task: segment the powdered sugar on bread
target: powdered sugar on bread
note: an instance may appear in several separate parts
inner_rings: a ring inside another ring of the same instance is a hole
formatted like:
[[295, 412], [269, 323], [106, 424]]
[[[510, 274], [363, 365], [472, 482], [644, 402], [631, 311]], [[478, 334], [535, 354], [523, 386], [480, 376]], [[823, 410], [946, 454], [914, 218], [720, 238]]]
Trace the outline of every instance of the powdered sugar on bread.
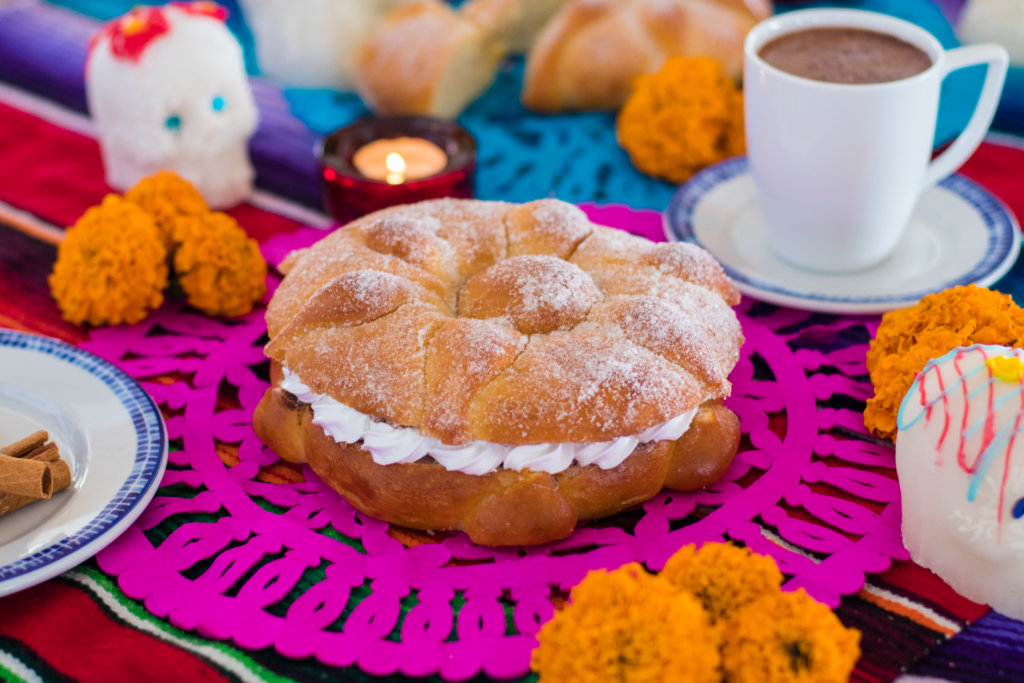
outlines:
[[368, 216], [331, 235], [297, 257], [268, 310], [269, 356], [292, 369], [315, 392], [392, 425], [412, 427], [449, 445], [479, 441], [512, 445], [555, 443], [597, 443], [639, 433], [729, 394], [728, 373], [737, 360], [742, 334], [731, 309], [740, 297], [715, 261], [697, 246], [653, 243], [623, 232], [590, 224], [576, 207], [551, 199], [522, 205], [466, 200], [437, 200], [391, 209]]

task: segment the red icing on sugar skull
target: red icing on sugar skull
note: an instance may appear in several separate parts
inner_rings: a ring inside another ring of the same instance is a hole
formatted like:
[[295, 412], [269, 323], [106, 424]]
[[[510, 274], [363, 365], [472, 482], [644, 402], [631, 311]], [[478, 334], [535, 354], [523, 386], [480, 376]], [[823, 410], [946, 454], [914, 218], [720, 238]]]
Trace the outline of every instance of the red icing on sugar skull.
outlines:
[[170, 26], [162, 9], [158, 7], [136, 7], [128, 13], [105, 25], [99, 34], [90, 42], [90, 51], [105, 37], [109, 38], [111, 51], [116, 56], [136, 63], [150, 42], [168, 32]]

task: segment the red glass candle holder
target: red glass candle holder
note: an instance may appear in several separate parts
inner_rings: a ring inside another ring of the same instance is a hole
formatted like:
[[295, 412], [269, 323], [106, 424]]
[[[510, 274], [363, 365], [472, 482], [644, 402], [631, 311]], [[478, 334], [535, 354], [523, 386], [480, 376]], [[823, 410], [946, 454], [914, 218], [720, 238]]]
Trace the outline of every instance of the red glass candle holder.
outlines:
[[[368, 213], [390, 206], [443, 197], [474, 198], [474, 180], [476, 160], [476, 142], [466, 130], [454, 122], [424, 117], [366, 117], [333, 132], [321, 141], [319, 153], [325, 208], [338, 221], [343, 224]], [[402, 138], [422, 138], [435, 144], [447, 154], [447, 164], [436, 174], [395, 184], [367, 177], [352, 163], [357, 150], [376, 140]]]

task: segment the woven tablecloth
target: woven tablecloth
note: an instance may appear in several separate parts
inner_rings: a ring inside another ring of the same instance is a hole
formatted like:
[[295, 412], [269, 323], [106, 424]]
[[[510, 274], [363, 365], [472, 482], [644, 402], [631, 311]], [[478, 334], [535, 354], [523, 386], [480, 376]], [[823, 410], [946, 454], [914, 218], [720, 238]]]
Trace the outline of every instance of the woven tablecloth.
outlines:
[[[170, 430], [179, 440], [161, 496], [135, 529], [99, 557], [56, 579], [0, 601], [0, 677], [13, 680], [269, 680], [402, 679], [414, 664], [380, 661], [334, 646], [314, 651], [314, 646], [235, 625], [191, 620], [143, 570], [146, 547], [170, 547], [182, 529], [211, 522], [210, 515], [193, 508], [176, 516], [166, 510], [175, 486], [196, 485], [204, 467], [189, 460], [202, 454], [188, 442], [188, 427], [171, 413]], [[934, 576], [909, 562], [860, 558], [869, 578], [853, 575], [854, 588], [835, 592], [814, 578], [795, 551], [789, 557], [791, 582], [800, 577], [823, 599], [839, 602], [840, 619], [864, 631], [864, 653], [854, 680], [891, 680], [902, 671], [954, 680], [1024, 680], [1019, 662], [1024, 652], [1024, 626], [959, 597]], [[19, 60], [0, 60], [0, 78], [19, 88], [0, 87], [0, 200], [57, 225], [68, 225], [107, 191], [99, 171], [98, 150], [81, 115], [80, 86], [68, 74], [93, 23], [45, 5], [23, 2], [8, 8], [22, 40], [38, 31], [58, 32], [68, 61], [49, 61], [19, 49]], [[61, 321], [44, 283], [54, 258], [54, 248], [0, 225], [0, 326], [55, 336], [109, 356], [146, 383], [160, 372], [131, 362], [153, 329], [168, 329], [204, 359], [196, 369], [209, 375], [225, 365], [207, 341], [239, 343], [259, 354], [260, 310], [239, 328], [223, 329], [171, 304], [136, 329], [92, 333]], [[817, 407], [825, 433], [842, 426], [849, 406], [826, 406], [829, 396], [861, 401], [863, 347], [878, 318], [810, 315], [745, 300], [741, 310], [749, 341], [747, 353], [761, 356], [779, 377], [795, 370], [821, 398]], [[259, 207], [247, 204], [231, 212], [262, 244], [272, 263], [290, 247], [318, 236], [300, 225], [323, 220], [300, 207], [316, 203], [309, 156], [296, 155], [291, 146], [311, 142], [316, 134], [292, 116], [285, 100], [273, 85], [255, 82], [264, 122], [252, 148], [263, 188], [276, 194]], [[598, 139], [601, 150], [588, 158], [616, 168], [599, 183], [587, 172], [540, 191], [530, 183], [503, 172], [501, 154], [489, 158], [495, 175], [482, 177], [481, 195], [526, 199], [553, 190], [566, 199], [595, 202], [586, 208], [597, 220], [658, 238], [658, 215], [607, 205], [614, 202], [657, 209], [674, 188], [636, 175], [614, 145]], [[1024, 145], [1015, 138], [992, 138], [962, 170], [1020, 212], [1024, 209]], [[286, 495], [260, 486], [293, 487], [285, 473], [274, 479], [271, 458], [241, 436], [217, 436], [242, 445], [219, 454], [225, 466], [250, 482], [241, 489], [283, 510], [319, 493], [302, 484]], [[674, 527], [697, 506], [720, 505], [729, 488], [724, 484], [698, 500], [663, 495], [644, 508], [630, 547], [657, 569], [660, 547], [636, 545], [640, 540], [686, 533], [687, 526]], [[492, 656], [490, 669], [466, 651], [459, 660], [422, 670], [433, 678], [460, 679], [483, 672], [518, 676]], [[771, 382], [753, 364], [733, 381], [748, 389], [749, 415], [760, 414], [754, 404], [774, 396]], [[373, 557], [405, 552], [369, 520], [360, 520], [359, 534]], [[475, 128], [483, 155], [511, 148], [494, 123]], [[772, 507], [770, 525], [807, 547], [816, 543], [785, 520], [783, 507]], [[1024, 296], [1024, 268], [1016, 267], [996, 286], [1019, 297]], [[482, 587], [473, 583], [460, 606], [496, 604]], [[589, 538], [609, 549], [619, 547], [612, 531], [594, 530]], [[152, 384], [145, 384], [166, 407], [185, 400]], [[444, 555], [469, 558], [476, 550], [448, 542]], [[13, 44], [3, 38], [13, 25], [0, 10], [0, 51]], [[866, 448], [845, 458], [886, 458], [885, 449]], [[230, 432], [246, 425], [244, 410], [218, 428]], [[850, 490], [883, 491], [883, 481], [858, 490], [863, 480], [843, 480]], [[610, 118], [590, 114], [591, 132], [610, 127]], [[269, 463], [271, 474], [256, 481], [250, 468]], [[379, 601], [391, 588], [379, 582], [368, 593]], [[517, 630], [528, 634], [530, 627], [516, 609]], [[433, 566], [430, 553], [420, 553], [417, 566]], [[769, 468], [750, 454], [749, 467]], [[241, 355], [239, 370], [255, 362]], [[513, 596], [516, 605], [529, 604], [526, 596]], [[808, 505], [808, 500], [787, 500], [786, 505]], [[250, 386], [249, 380], [232, 380], [235, 387]], [[761, 442], [750, 453], [774, 448]], [[613, 565], [619, 560], [606, 556], [600, 565]], [[388, 673], [380, 679], [364, 672]]]

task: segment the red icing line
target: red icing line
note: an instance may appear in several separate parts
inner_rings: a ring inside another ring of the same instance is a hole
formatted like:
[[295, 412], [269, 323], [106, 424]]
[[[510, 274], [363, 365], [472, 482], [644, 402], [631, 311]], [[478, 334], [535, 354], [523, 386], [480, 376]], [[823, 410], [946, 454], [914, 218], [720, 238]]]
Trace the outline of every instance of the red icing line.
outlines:
[[962, 470], [968, 473], [973, 472], [973, 467], [967, 467], [966, 462], [966, 454], [964, 448], [966, 426], [968, 422], [969, 402], [967, 399], [967, 393], [966, 380], [959, 365], [959, 361], [963, 356], [963, 350], [959, 350], [953, 360], [953, 364], [959, 379], [959, 383], [962, 389], [964, 408], [961, 421], [957, 461]]
[[[941, 449], [947, 436], [950, 423], [950, 418], [948, 404], [948, 397], [945, 393], [945, 386], [939, 366], [935, 364], [935, 368], [940, 395], [943, 405], [943, 414], [944, 424], [938, 441], [936, 455], [937, 459], [936, 464], [942, 466]], [[929, 418], [932, 406], [928, 406], [928, 416]], [[923, 391], [923, 381], [922, 383], [922, 393]]]
[[1009, 438], [1006, 451], [1004, 465], [1004, 470], [1000, 485], [999, 498], [997, 512], [997, 542], [1001, 543], [1002, 539], [1001, 536], [1005, 495], [1005, 490], [1007, 483], [1012, 450], [1017, 430], [1020, 425], [1022, 417], [1021, 411], [1019, 410], [1015, 420], [1013, 433]]
[[[975, 462], [975, 467], [977, 467], [981, 454], [985, 452], [994, 439], [994, 388], [995, 384], [992, 380], [994, 376], [992, 368], [988, 366], [988, 387], [987, 410], [984, 424], [982, 442], [978, 452], [978, 457]], [[982, 349], [982, 355], [986, 357]]]
[[1004, 465], [1004, 470], [1001, 481], [997, 513], [997, 539], [1000, 544], [1002, 540], [1001, 535], [1005, 497], [1005, 489], [1008, 482], [1008, 477], [1011, 461], [1011, 456], [1016, 436], [1020, 427], [1022, 419], [1024, 416], [1024, 393], [1018, 392], [1020, 403], [1014, 424], [1014, 427], [1007, 444]]

